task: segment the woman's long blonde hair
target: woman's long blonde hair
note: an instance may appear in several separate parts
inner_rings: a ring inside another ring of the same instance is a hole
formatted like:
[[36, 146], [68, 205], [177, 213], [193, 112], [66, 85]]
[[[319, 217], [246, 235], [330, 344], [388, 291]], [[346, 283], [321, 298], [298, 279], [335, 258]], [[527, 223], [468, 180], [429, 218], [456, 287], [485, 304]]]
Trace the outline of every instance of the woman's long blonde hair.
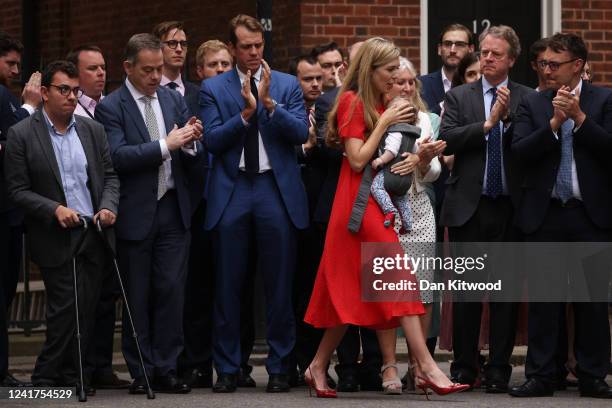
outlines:
[[[373, 71], [377, 68], [395, 60], [400, 56], [400, 51], [391, 41], [378, 37], [374, 37], [365, 41], [358, 51], [348, 68], [347, 73], [333, 107], [328, 116], [328, 126], [326, 138], [327, 145], [338, 148], [342, 146], [339, 136], [339, 127], [337, 115], [338, 103], [342, 94], [347, 91], [354, 91], [363, 103], [364, 109], [364, 118], [366, 126], [366, 138], [373, 129], [379, 117], [376, 107], [382, 102], [376, 99], [376, 94], [372, 78]], [[350, 107], [349, 122], [357, 102], [357, 98]]]

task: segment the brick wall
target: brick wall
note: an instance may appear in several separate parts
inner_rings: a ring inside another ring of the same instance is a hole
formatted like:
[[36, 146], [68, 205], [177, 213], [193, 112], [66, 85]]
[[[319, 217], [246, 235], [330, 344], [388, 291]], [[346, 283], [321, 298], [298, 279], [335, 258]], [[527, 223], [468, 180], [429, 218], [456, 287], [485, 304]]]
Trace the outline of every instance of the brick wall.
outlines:
[[587, 44], [589, 51], [589, 57], [594, 75], [594, 82], [601, 85], [608, 86], [612, 83], [612, 0], [562, 0], [562, 31], [575, 32], [583, 37]]
[[12, 36], [19, 37], [21, 36], [21, 2], [14, 0], [0, 0], [0, 30], [4, 31]]
[[332, 40], [336, 41], [341, 47], [346, 47], [353, 43], [374, 36], [381, 36], [394, 40], [402, 51], [402, 55], [410, 59], [418, 67], [420, 63], [419, 39], [420, 35], [420, 0], [303, 0], [300, 7], [302, 18], [301, 46], [305, 51], [318, 44]]

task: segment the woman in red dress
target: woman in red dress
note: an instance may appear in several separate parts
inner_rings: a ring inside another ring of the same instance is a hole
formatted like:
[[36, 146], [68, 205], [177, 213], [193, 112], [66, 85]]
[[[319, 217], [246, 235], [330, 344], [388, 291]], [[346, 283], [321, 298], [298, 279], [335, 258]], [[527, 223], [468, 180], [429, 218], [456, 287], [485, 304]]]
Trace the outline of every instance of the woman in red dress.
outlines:
[[357, 234], [349, 232], [348, 227], [351, 210], [359, 188], [364, 168], [369, 165], [388, 126], [395, 123], [409, 121], [415, 114], [409, 103], [384, 110], [384, 95], [394, 86], [394, 77], [399, 67], [399, 50], [392, 42], [379, 38], [371, 38], [362, 45], [349, 68], [335, 105], [329, 115], [328, 144], [343, 147], [345, 152], [326, 237], [325, 246], [310, 302], [304, 320], [315, 327], [326, 329], [316, 354], [305, 375], [306, 380], [320, 397], [336, 397], [335, 392], [328, 387], [325, 374], [331, 356], [343, 337], [348, 324], [376, 328], [383, 359], [383, 385], [387, 393], [401, 393], [401, 383], [398, 378], [395, 357], [396, 327], [401, 325], [422, 373], [417, 385], [443, 394], [464, 390], [462, 386], [451, 382], [435, 363], [426, 346], [418, 315], [425, 313], [422, 304], [416, 297], [414, 302], [364, 302], [361, 297], [361, 242], [380, 242], [399, 243], [393, 228], [384, 228], [384, 216], [377, 204], [369, 197], [360, 230]]

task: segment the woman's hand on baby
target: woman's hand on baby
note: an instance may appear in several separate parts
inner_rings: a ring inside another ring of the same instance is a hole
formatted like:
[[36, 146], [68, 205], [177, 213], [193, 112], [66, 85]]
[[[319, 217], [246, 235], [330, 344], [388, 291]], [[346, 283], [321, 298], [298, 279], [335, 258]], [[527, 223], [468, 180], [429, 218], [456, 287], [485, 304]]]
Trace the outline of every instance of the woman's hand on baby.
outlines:
[[405, 159], [391, 166], [391, 171], [392, 173], [404, 176], [413, 172], [420, 161], [419, 155], [410, 153], [403, 153], [402, 155]]

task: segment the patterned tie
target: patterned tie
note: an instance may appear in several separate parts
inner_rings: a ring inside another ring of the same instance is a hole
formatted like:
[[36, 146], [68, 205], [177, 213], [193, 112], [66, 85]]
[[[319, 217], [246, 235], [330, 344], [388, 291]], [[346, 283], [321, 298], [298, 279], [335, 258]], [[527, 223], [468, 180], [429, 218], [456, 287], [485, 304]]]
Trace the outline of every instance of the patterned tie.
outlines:
[[170, 82], [166, 84], [167, 87], [173, 90], [176, 90], [178, 88], [178, 84], [174, 82]]
[[[158, 141], [160, 138], [157, 120], [152, 105], [153, 96], [144, 96], [140, 98], [145, 104], [145, 122], [151, 141]], [[161, 199], [167, 191], [167, 184], [164, 164], [159, 166], [158, 177], [158, 181], [157, 200]]]
[[[503, 193], [502, 176], [501, 138], [501, 133], [499, 124], [495, 124], [490, 130], [489, 133], [487, 147], [487, 165], [486, 174], [487, 178], [485, 191], [487, 196], [492, 198], [496, 198]], [[496, 101], [497, 94], [496, 96], [497, 89], [494, 87], [489, 90], [493, 95], [491, 103], [491, 112]]]
[[[257, 116], [257, 111], [255, 111], [249, 120], [250, 124], [247, 130], [247, 133], [244, 144], [244, 149], [245, 169], [247, 173], [259, 173], [259, 144]], [[256, 82], [254, 77], [251, 77], [251, 91], [254, 96], [256, 101], [258, 100], [258, 94]]]
[[555, 187], [557, 195], [564, 203], [573, 197], [572, 180], [572, 159], [573, 153], [572, 149], [573, 141], [573, 130], [574, 124], [573, 120], [569, 119], [561, 125], [561, 158], [556, 181]]

